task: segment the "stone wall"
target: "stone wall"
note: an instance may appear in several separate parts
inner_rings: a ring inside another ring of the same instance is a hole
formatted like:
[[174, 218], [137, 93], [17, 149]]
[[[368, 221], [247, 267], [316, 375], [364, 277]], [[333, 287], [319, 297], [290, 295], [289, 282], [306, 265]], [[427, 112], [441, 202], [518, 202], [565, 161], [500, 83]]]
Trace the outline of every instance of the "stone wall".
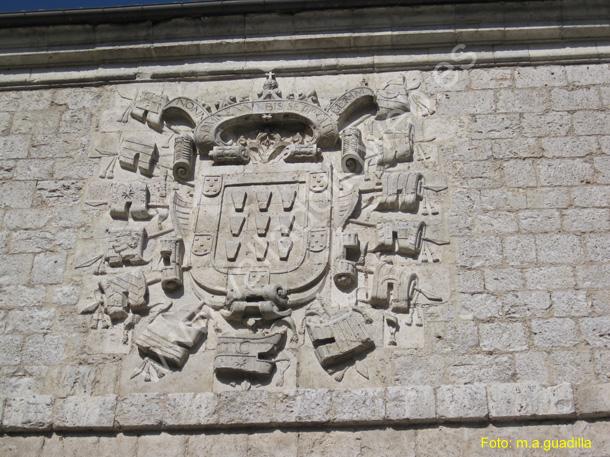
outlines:
[[[276, 76], [280, 87], [304, 93], [316, 88], [322, 106], [366, 80], [375, 92], [394, 79], [418, 80], [432, 114], [412, 117], [417, 163], [449, 188], [440, 192], [440, 215], [429, 225], [450, 243], [440, 249], [440, 264], [424, 289], [443, 295], [441, 303], [431, 301], [421, 308], [423, 325], [408, 327], [396, 346], [387, 344], [387, 333], [374, 337], [378, 347], [369, 357], [367, 377], [351, 370], [339, 381], [319, 367], [304, 333], [298, 335], [304, 346], [287, 351], [292, 359], [283, 384], [250, 386], [250, 391], [219, 384], [214, 377], [209, 351], [194, 351], [182, 371], [171, 372], [155, 383], [133, 375], [141, 360], [134, 342], [122, 326], [92, 328], [91, 314], [78, 314], [92, 300], [92, 267], [76, 268], [99, 253], [108, 210], [109, 180], [99, 177], [108, 166], [106, 154], [126, 131], [144, 134], [149, 127], [125, 116], [138, 93], [148, 91], [212, 102], [224, 96], [248, 94], [260, 89], [262, 79], [196, 82], [137, 83], [0, 92], [0, 377], [2, 428], [11, 435], [0, 439], [2, 455], [78, 455], [91, 448], [91, 455], [235, 455], [246, 456], [296, 455], [490, 455], [480, 447], [480, 436], [526, 439], [580, 436], [593, 440], [593, 449], [553, 454], [605, 456], [609, 432], [607, 422], [585, 422], [610, 415], [610, 83], [608, 64], [479, 68], [446, 73], [441, 81], [430, 71], [291, 77]], [[217, 429], [235, 426], [236, 432], [223, 434]], [[254, 434], [246, 434], [246, 426], [256, 427]]]

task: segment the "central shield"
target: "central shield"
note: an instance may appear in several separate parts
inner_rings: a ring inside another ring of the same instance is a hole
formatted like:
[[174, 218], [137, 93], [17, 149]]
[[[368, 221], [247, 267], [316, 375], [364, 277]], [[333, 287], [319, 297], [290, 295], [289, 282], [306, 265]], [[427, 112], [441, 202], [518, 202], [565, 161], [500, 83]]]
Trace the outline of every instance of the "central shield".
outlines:
[[332, 173], [320, 164], [308, 164], [308, 167], [284, 166], [284, 172], [266, 172], [203, 176], [199, 202], [195, 209], [194, 233], [190, 250], [193, 277], [202, 288], [213, 294], [226, 295], [228, 291], [241, 290], [261, 290], [268, 286], [280, 286], [292, 295], [309, 289], [324, 277], [329, 263], [332, 190]]

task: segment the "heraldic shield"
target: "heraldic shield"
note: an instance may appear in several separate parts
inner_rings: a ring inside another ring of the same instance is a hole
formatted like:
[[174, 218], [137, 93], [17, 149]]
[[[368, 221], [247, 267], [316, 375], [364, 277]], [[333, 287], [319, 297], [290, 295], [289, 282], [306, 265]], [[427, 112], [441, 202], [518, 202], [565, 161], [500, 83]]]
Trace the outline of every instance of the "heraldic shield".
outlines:
[[194, 232], [190, 250], [193, 279], [207, 292], [217, 295], [237, 296], [241, 299], [254, 301], [263, 297], [267, 288], [279, 287], [295, 301], [306, 300], [305, 296], [325, 275], [329, 264], [332, 191], [330, 170], [321, 164], [308, 164], [304, 166], [293, 166], [290, 171], [261, 173], [251, 173], [203, 176], [199, 203], [195, 209]]

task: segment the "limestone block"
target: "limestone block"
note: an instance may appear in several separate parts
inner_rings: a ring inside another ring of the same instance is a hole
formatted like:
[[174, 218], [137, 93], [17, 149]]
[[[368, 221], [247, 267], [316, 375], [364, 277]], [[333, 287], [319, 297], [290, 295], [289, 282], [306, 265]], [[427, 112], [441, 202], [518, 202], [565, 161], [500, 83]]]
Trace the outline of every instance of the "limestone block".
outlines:
[[481, 349], [486, 351], [503, 352], [520, 351], [528, 348], [526, 332], [524, 326], [519, 323], [489, 323], [487, 324], [480, 324], [479, 329], [480, 341]]
[[455, 421], [474, 421], [486, 419], [488, 414], [487, 400], [485, 386], [480, 384], [472, 384], [470, 385], [445, 385], [437, 388], [437, 410], [438, 418], [442, 420]]
[[163, 433], [156, 435], [143, 435], [138, 438], [137, 448], [137, 452], [134, 457], [172, 457], [185, 455], [184, 454], [186, 446], [187, 436], [183, 435], [173, 435], [165, 433]]
[[474, 354], [457, 357], [455, 356], [448, 359], [448, 365], [446, 369], [446, 376], [448, 381], [454, 383], [479, 383], [502, 382], [509, 382], [512, 378], [514, 369], [511, 357], [506, 355], [494, 355]]
[[568, 382], [575, 384], [580, 384], [591, 383], [596, 381], [594, 370], [594, 365], [591, 351], [587, 349], [583, 350], [573, 349], [575, 350], [564, 350], [551, 352], [548, 357], [549, 365], [551, 371], [554, 375], [551, 380], [554, 384]]
[[533, 160], [510, 160], [503, 164], [504, 181], [507, 187], [521, 188], [530, 187], [535, 187], [537, 183], [536, 173]]
[[55, 318], [55, 310], [50, 308], [44, 308], [32, 307], [30, 308], [13, 310], [9, 311], [8, 316], [5, 322], [6, 325], [5, 330], [6, 333], [42, 333], [50, 331]]
[[416, 434], [415, 430], [410, 430], [386, 428], [387, 429], [378, 429], [364, 430], [359, 433], [361, 446], [359, 455], [363, 457], [416, 457]]
[[544, 159], [539, 162], [537, 166], [537, 171], [539, 178], [540, 185], [547, 186], [552, 186], [556, 185], [563, 186], [574, 186], [591, 183], [594, 175], [594, 169], [590, 164], [578, 159]]
[[35, 284], [57, 284], [63, 281], [66, 264], [66, 252], [62, 253], [42, 253], [37, 255], [34, 259], [32, 270], [32, 282]]
[[[557, 208], [565, 208], [571, 205], [571, 197], [570, 192], [568, 189], [559, 187], [538, 187], [534, 189], [528, 189], [526, 192], [527, 208], [534, 209]], [[575, 189], [570, 189], [574, 191]]]
[[488, 236], [490, 237], [481, 237], [460, 239], [457, 244], [457, 256], [458, 264], [467, 267], [473, 268], [487, 265], [491, 266], [499, 263], [502, 257], [502, 243], [500, 238]]
[[578, 206], [587, 208], [590, 207], [607, 207], [610, 200], [610, 186], [581, 186], [570, 189], [574, 198], [574, 206]]
[[31, 365], [56, 365], [61, 363], [64, 359], [66, 343], [66, 336], [55, 334], [36, 334], [28, 337], [25, 341], [22, 351], [22, 359], [24, 364]]
[[588, 232], [605, 231], [610, 230], [610, 211], [607, 209], [589, 208], [583, 209], [578, 208], [576, 209], [568, 209], [563, 212], [563, 225], [564, 230], [576, 232]]
[[296, 422], [319, 423], [324, 423], [330, 421], [332, 391], [325, 389], [298, 389], [296, 393]]
[[587, 300], [586, 291], [580, 290], [559, 290], [551, 292], [551, 298], [553, 306], [554, 316], [561, 317], [587, 316], [590, 312], [590, 306]]
[[578, 339], [576, 324], [573, 320], [566, 318], [552, 318], [550, 319], [536, 319], [531, 322], [531, 328], [535, 345], [541, 348], [566, 347], [573, 346], [578, 343]]
[[206, 433], [189, 436], [186, 457], [214, 456], [233, 457], [242, 457], [248, 455], [248, 435], [236, 433]]
[[517, 376], [517, 381], [522, 382], [526, 381], [529, 382], [548, 383], [549, 379], [549, 370], [547, 366], [547, 353], [542, 352], [527, 351], [515, 354], [515, 364]]
[[574, 277], [571, 266], [564, 266], [530, 268], [525, 270], [526, 286], [529, 289], [542, 290], [563, 289], [575, 286], [575, 282]]
[[574, 235], [554, 234], [536, 235], [536, 250], [539, 261], [544, 263], [553, 264], [573, 264], [582, 258], [583, 254], [579, 236]]
[[335, 390], [332, 393], [331, 420], [336, 423], [353, 423], [383, 420], [385, 413], [385, 394], [384, 389], [374, 389]]
[[0, 365], [18, 365], [21, 360], [21, 353], [23, 342], [23, 337], [19, 335], [0, 335], [0, 345], [3, 349], [0, 352]]
[[135, 456], [138, 437], [134, 435], [130, 435], [118, 434], [119, 435], [104, 436], [100, 436], [96, 450], [96, 457], [115, 457], [120, 456], [124, 457], [131, 456]]
[[580, 326], [583, 337], [588, 344], [593, 347], [610, 348], [610, 316], [603, 316], [599, 317], [591, 317], [580, 319]]
[[176, 393], [174, 394], [168, 394], [163, 416], [164, 425], [169, 428], [183, 428], [196, 427], [217, 422], [215, 417], [216, 397], [214, 393]]
[[543, 112], [548, 104], [548, 96], [545, 90], [539, 89], [518, 89], [514, 90], [500, 90], [496, 92], [498, 99], [497, 112], [516, 112], [520, 113], [527, 112]]
[[91, 123], [91, 114], [89, 110], [85, 109], [79, 109], [75, 110], [66, 110], [61, 116], [59, 127], [59, 131], [63, 133], [79, 133], [77, 132], [85, 133], [90, 129]]
[[57, 130], [59, 124], [60, 114], [57, 110], [35, 110], [33, 111], [20, 111], [15, 114], [13, 120], [12, 133], [23, 134], [27, 134], [32, 133], [39, 134], [47, 132], [53, 132]]
[[10, 135], [8, 136], [0, 137], [0, 160], [13, 159], [19, 158], [20, 159], [27, 157], [29, 148], [29, 137], [25, 135]]
[[582, 65], [566, 66], [566, 74], [569, 82], [579, 86], [598, 84], [606, 84], [610, 82], [610, 76], [607, 64], [603, 64], [601, 65]]
[[3, 428], [8, 431], [40, 431], [49, 430], [52, 425], [52, 419], [53, 397], [46, 395], [32, 395], [27, 397], [18, 397], [8, 398], [5, 403], [3, 419]]
[[428, 422], [436, 420], [436, 410], [434, 389], [430, 386], [395, 386], [386, 388], [386, 404], [385, 419], [393, 421], [406, 422]]
[[610, 134], [610, 113], [603, 111], [580, 111], [573, 114], [574, 129], [576, 134], [581, 135], [585, 135]]
[[536, 262], [535, 238], [533, 236], [525, 235], [516, 235], [514, 236], [510, 236], [503, 239], [503, 256], [510, 265], [521, 266]]
[[523, 289], [524, 285], [523, 275], [520, 269], [514, 268], [497, 268], [493, 269], [485, 269], [485, 285], [487, 290], [493, 292], [503, 292]]
[[519, 114], [486, 114], [484, 115], [476, 115], [474, 121], [471, 125], [471, 137], [474, 139], [493, 139], [512, 138], [517, 136], [519, 125]]
[[565, 69], [560, 66], [540, 66], [538, 67], [528, 67], [518, 68], [515, 72], [515, 83], [516, 87], [549, 87], [562, 86], [567, 84]]
[[0, 208], [28, 208], [31, 206], [34, 193], [34, 189], [37, 184], [33, 181], [10, 181], [8, 182], [0, 182]]
[[527, 137], [535, 137], [560, 136], [568, 134], [571, 127], [572, 121], [570, 114], [563, 112], [554, 112], [545, 114], [535, 113], [524, 113], [521, 124], [523, 134]]
[[472, 89], [490, 89], [506, 87], [511, 87], [513, 80], [513, 73], [512, 69], [499, 69], [493, 68], [489, 69], [472, 69], [469, 74]]
[[59, 430], [63, 429], [78, 430], [109, 430], [113, 429], [114, 423], [114, 416], [116, 405], [116, 395], [96, 396], [80, 395], [65, 398], [56, 401], [53, 419], [53, 428]]
[[357, 432], [347, 430], [333, 431], [308, 431], [300, 434], [298, 442], [298, 449], [297, 456], [320, 457], [350, 457], [362, 455], [362, 446], [360, 436]]
[[251, 424], [268, 425], [294, 422], [296, 418], [294, 396], [288, 393], [259, 390], [252, 390], [248, 391], [229, 391], [218, 394], [215, 413], [219, 424]]
[[489, 408], [489, 415], [491, 420], [515, 420], [527, 418], [551, 418], [574, 417], [575, 411], [572, 388], [570, 384], [561, 384], [548, 387], [533, 383], [516, 383], [512, 384], [493, 384], [488, 386]]
[[248, 456], [255, 457], [297, 457], [298, 434], [293, 431], [282, 431], [276, 430], [272, 432], [251, 434], [248, 437]]
[[86, 146], [89, 140], [88, 136], [79, 134], [68, 134], [46, 133], [32, 135], [30, 157], [34, 159], [51, 158], [74, 157], [86, 150]]
[[589, 265], [577, 266], [576, 269], [577, 284], [579, 288], [610, 288], [610, 265], [606, 264], [599, 264], [597, 265]]
[[43, 446], [44, 436], [18, 436], [4, 436], [0, 438], [0, 455], [7, 457], [38, 456]]
[[591, 88], [586, 88], [570, 90], [562, 89], [554, 89], [551, 93], [551, 109], [559, 111], [564, 111], [590, 109], [596, 109], [600, 108], [600, 100], [597, 89], [590, 87]]
[[162, 417], [166, 402], [166, 398], [163, 394], [153, 393], [135, 393], [120, 397], [117, 401], [116, 416], [116, 425], [122, 430], [135, 430], [158, 429], [162, 423]]

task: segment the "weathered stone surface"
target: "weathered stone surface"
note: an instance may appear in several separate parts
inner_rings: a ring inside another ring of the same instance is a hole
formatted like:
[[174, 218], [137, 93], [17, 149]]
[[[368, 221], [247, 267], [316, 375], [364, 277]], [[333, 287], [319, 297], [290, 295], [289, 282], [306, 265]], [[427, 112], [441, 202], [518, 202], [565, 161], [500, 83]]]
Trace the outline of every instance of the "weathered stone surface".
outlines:
[[384, 389], [356, 389], [352, 390], [336, 390], [332, 392], [331, 415], [333, 422], [340, 423], [356, 423], [371, 420], [382, 420], [385, 415], [385, 394]]
[[578, 341], [576, 324], [572, 319], [564, 318], [554, 318], [550, 319], [536, 319], [532, 321], [531, 328], [535, 345], [542, 348], [565, 347], [574, 346]]
[[566, 71], [562, 66], [542, 66], [541, 67], [525, 68], [519, 68], [515, 73], [515, 81], [516, 87], [533, 87], [562, 86], [567, 84]]
[[585, 341], [592, 347], [599, 347], [610, 348], [610, 316], [603, 316], [597, 317], [584, 318], [580, 320], [580, 327]]
[[178, 455], [183, 455], [185, 451], [187, 438], [186, 436], [174, 435], [164, 433], [157, 435], [146, 435], [139, 437], [137, 447], [136, 457], [172, 457]]
[[492, 324], [480, 324], [479, 329], [481, 343], [480, 344], [482, 349], [487, 351], [504, 352], [508, 352], [524, 350], [528, 348], [526, 331], [522, 324], [514, 323], [496, 323]]
[[42, 449], [44, 441], [44, 436], [16, 436], [6, 436], [0, 437], [0, 453], [4, 456], [9, 457], [30, 456], [39, 455]]
[[296, 411], [296, 421], [307, 423], [324, 423], [329, 421], [331, 417], [332, 393], [329, 389], [298, 389], [296, 395], [295, 403]]
[[229, 457], [241, 457], [248, 454], [248, 435], [244, 434], [214, 433], [204, 434], [189, 436], [186, 457], [198, 457], [204, 455], [217, 455]]
[[515, 363], [517, 378], [517, 382], [537, 382], [541, 384], [548, 384], [550, 377], [547, 361], [548, 355], [543, 352], [537, 352], [529, 351], [515, 354]]
[[406, 422], [430, 422], [436, 419], [436, 405], [434, 389], [430, 386], [403, 386], [399, 387], [390, 387], [386, 388], [385, 399], [385, 419], [393, 421]]
[[8, 431], [37, 431], [50, 430], [52, 423], [52, 419], [53, 397], [44, 395], [36, 395], [27, 397], [15, 397], [6, 399], [2, 421], [3, 428]]
[[116, 425], [120, 430], [137, 430], [156, 429], [162, 424], [163, 418], [163, 413], [166, 403], [166, 399], [164, 395], [154, 393], [150, 394], [142, 393], [134, 393], [126, 396], [122, 396], [117, 399], [116, 413], [115, 417]]
[[163, 422], [166, 427], [173, 428], [184, 428], [200, 426], [216, 422], [214, 414], [216, 405], [216, 396], [212, 393], [193, 394], [183, 393], [177, 393], [175, 394], [168, 394], [163, 415]]
[[43, 253], [37, 255], [34, 259], [32, 270], [32, 282], [35, 284], [57, 284], [62, 282], [64, 277], [64, 272], [66, 264], [66, 253]]
[[575, 409], [572, 388], [569, 384], [562, 384], [546, 387], [538, 384], [528, 383], [520, 384], [497, 384], [488, 386], [489, 404], [489, 417], [493, 420], [512, 420], [526, 417], [533, 418], [551, 417], [556, 418], [575, 416]]
[[0, 343], [4, 350], [0, 353], [0, 365], [18, 365], [21, 360], [21, 351], [23, 343], [23, 337], [18, 335], [0, 335]]
[[74, 430], [112, 430], [114, 426], [114, 420], [117, 398], [114, 394], [105, 396], [73, 396], [60, 400], [56, 401], [53, 419], [53, 427], [57, 430], [65, 429]]
[[37, 334], [29, 337], [25, 340], [22, 352], [22, 359], [25, 364], [32, 365], [40, 364], [49, 365], [61, 364], [64, 359], [64, 354], [66, 343], [65, 335], [51, 334]]
[[472, 421], [482, 420], [486, 418], [488, 414], [487, 400], [485, 386], [478, 384], [470, 385], [452, 385], [442, 386], [436, 389], [437, 405], [437, 412], [439, 419], [443, 420]]

